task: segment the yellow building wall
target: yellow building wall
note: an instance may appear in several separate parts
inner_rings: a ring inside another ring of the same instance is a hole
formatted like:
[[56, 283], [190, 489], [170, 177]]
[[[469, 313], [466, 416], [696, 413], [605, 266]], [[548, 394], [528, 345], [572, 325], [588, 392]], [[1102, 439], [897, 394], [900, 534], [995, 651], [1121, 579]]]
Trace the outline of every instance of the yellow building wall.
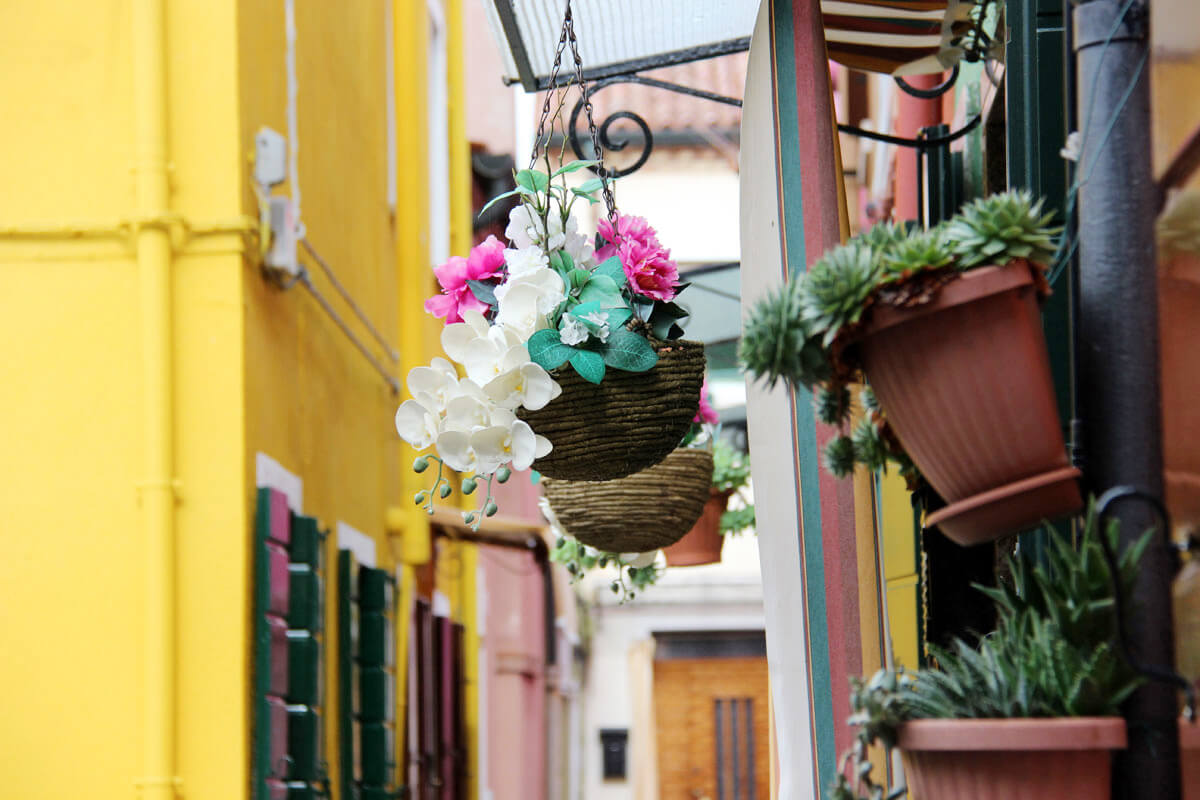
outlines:
[[[0, 710], [4, 800], [137, 797], [143, 769], [146, 549], [138, 486], [144, 481], [142, 351], [134, 225], [135, 107], [132, 53], [135, 0], [9, 4], [0, 30], [0, 106], [10, 111], [0, 144], [0, 334], [6, 342], [0, 368], [6, 391], [0, 394], [0, 505], [7, 523], [0, 539]], [[304, 480], [304, 510], [332, 529], [340, 519], [375, 538], [381, 568], [395, 563], [384, 525], [388, 507], [411, 507], [406, 461], [391, 424], [398, 398], [300, 286], [284, 292], [262, 280], [255, 255], [256, 202], [249, 183], [254, 132], [263, 124], [287, 132], [284, 3], [276, 0], [173, 0], [165, 5], [167, 120], [172, 254], [176, 513], [175, 771], [182, 796], [203, 800], [247, 797], [250, 783], [250, 576], [255, 452], [267, 453]], [[437, 329], [411, 300], [431, 293], [424, 175], [413, 185], [426, 157], [424, 108], [400, 107], [400, 208], [388, 207], [386, 0], [340, 4], [296, 0], [302, 214], [310, 238], [378, 328], [407, 356], [395, 375], [429, 356]], [[398, 94], [424, 92], [423, 52], [397, 43]], [[310, 261], [315, 285], [332, 299], [334, 288]], [[418, 5], [396, 0], [397, 15], [413, 16]]]
[[[0, 395], [0, 503], [6, 522], [0, 541], [0, 683], [0, 736], [6, 800], [134, 797], [143, 778], [145, 536], [138, 500], [143, 471], [142, 347], [136, 261], [130, 235], [134, 213], [135, 121], [132, 1], [8, 3], [0, 35], [0, 105], [9, 111], [0, 139], [0, 333], [7, 343], [0, 373], [7, 390]], [[233, 3], [180, 0], [167, 8], [167, 149], [171, 170], [170, 209], [182, 224], [174, 225], [174, 396], [177, 503], [177, 759], [184, 793], [196, 798], [240, 797], [246, 785], [246, 508], [242, 475], [241, 234], [187, 236], [186, 229], [240, 226]]]

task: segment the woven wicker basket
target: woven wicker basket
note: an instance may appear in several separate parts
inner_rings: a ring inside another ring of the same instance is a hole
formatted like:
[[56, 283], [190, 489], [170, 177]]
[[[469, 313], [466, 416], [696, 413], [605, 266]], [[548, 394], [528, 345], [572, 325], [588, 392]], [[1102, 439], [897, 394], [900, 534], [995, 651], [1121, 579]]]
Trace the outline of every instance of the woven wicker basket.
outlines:
[[519, 410], [519, 415], [538, 433], [550, 439], [554, 449], [532, 466], [547, 478], [577, 481], [602, 481], [626, 477], [659, 463], [679, 444], [696, 414], [706, 365], [702, 343], [686, 341], [654, 342], [660, 360], [649, 372], [637, 373], [609, 370], [599, 385], [585, 381], [568, 365], [551, 372], [562, 389], [562, 395], [538, 411]]
[[611, 481], [575, 481], [543, 480], [544, 492], [559, 522], [570, 535], [587, 545], [606, 552], [646, 552], [670, 545], [682, 538], [697, 521], [709, 497], [713, 466], [711, 453], [704, 450], [677, 448], [658, 464], [631, 476]]

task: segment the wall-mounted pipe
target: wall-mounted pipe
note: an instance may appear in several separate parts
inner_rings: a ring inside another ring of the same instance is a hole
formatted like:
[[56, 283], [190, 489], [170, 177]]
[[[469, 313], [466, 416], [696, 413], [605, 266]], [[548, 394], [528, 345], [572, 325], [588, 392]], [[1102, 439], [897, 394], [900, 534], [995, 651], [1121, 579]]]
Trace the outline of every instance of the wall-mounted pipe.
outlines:
[[[172, 329], [172, 240], [168, 227], [160, 225], [139, 226], [136, 235], [142, 353], [143, 476], [139, 485], [144, 537], [145, 559], [143, 711], [143, 774], [136, 782], [144, 800], [173, 800], [181, 781], [176, 770], [176, 646], [175, 503]], [[165, 0], [135, 0], [132, 7], [134, 99], [136, 218], [164, 219], [169, 217], [169, 171], [167, 147]]]

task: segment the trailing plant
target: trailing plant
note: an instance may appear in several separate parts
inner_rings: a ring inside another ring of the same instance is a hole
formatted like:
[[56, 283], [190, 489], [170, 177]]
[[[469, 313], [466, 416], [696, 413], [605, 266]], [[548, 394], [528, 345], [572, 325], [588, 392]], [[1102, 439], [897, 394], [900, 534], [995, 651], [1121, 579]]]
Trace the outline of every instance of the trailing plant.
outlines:
[[[845, 758], [832, 795], [837, 800], [885, 796], [870, 777], [869, 748], [877, 744], [889, 750], [896, 746], [899, 725], [914, 719], [1037, 718], [1117, 715], [1121, 704], [1143, 682], [1111, 644], [1116, 625], [1116, 606], [1100, 536], [1107, 536], [1111, 548], [1118, 549], [1118, 524], [1114, 520], [1102, 532], [1093, 505], [1088, 511], [1078, 549], [1048, 526], [1050, 545], [1041, 564], [1027, 557], [1009, 560], [1012, 584], [994, 588], [976, 586], [996, 603], [997, 629], [974, 645], [958, 638], [946, 649], [930, 648], [936, 666], [911, 672], [902, 668], [881, 670], [868, 680], [852, 679], [850, 725], [857, 727], [855, 744]], [[1118, 560], [1118, 583], [1124, 596], [1131, 595], [1140, 560], [1151, 539], [1150, 532], [1122, 552]]]
[[814, 409], [819, 420], [838, 429], [822, 450], [824, 467], [839, 478], [851, 474], [858, 463], [876, 471], [894, 463], [912, 487], [920, 483], [921, 477], [888, 426], [886, 412], [875, 404], [856, 422], [848, 399], [848, 385], [864, 381], [853, 340], [877, 306], [914, 307], [933, 301], [942, 287], [967, 269], [1024, 258], [1031, 262], [1040, 291], [1047, 292], [1044, 273], [1055, 252], [1054, 238], [1061, 229], [1051, 226], [1052, 212], [1042, 212], [1042, 201], [1034, 202], [1027, 191], [1010, 191], [968, 203], [955, 218], [927, 232], [885, 222], [828, 251], [806, 274], [767, 295], [749, 309], [738, 356], [744, 371], [772, 388], [780, 378], [814, 392]]
[[750, 457], [718, 437], [714, 442], [712, 487], [720, 492], [728, 492], [738, 498], [738, 505], [733, 508], [728, 508], [722, 513], [719, 524], [719, 532], [723, 535], [737, 535], [754, 527], [756, 520], [754, 507], [741, 493], [749, 486], [751, 474]]
[[563, 565], [570, 575], [573, 585], [590, 573], [600, 570], [607, 571], [610, 579], [609, 588], [623, 604], [636, 598], [637, 594], [657, 582], [664, 570], [657, 562], [657, 552], [621, 554], [601, 551], [583, 544], [566, 533], [559, 525], [549, 504], [542, 497], [541, 506], [543, 513], [551, 523], [551, 528], [555, 535], [554, 547], [550, 550], [550, 560]]

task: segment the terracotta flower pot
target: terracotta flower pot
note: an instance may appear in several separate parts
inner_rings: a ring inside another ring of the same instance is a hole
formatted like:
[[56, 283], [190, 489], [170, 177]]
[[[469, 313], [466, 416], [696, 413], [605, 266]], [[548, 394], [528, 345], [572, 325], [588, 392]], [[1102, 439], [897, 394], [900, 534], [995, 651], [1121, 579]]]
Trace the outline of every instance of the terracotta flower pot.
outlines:
[[1182, 794], [1183, 800], [1200, 800], [1200, 723], [1194, 724], [1180, 719], [1179, 726]]
[[719, 529], [720, 519], [726, 508], [731, 492], [713, 488], [699, 518], [691, 529], [677, 542], [663, 549], [668, 566], [676, 567], [706, 565], [720, 562], [724, 542], [724, 538]]
[[1166, 502], [1174, 524], [1200, 526], [1200, 256], [1180, 255], [1168, 262], [1160, 273], [1158, 285], [1159, 295], [1164, 468]]
[[922, 800], [1104, 800], [1111, 797], [1111, 751], [1126, 748], [1126, 723], [1121, 717], [1096, 717], [1092, 718], [920, 720], [904, 724], [899, 728], [899, 739], [910, 796]]
[[948, 505], [927, 520], [960, 545], [980, 544], [1049, 519], [1073, 513], [1082, 508], [1078, 470], [1071, 467], [1066, 455], [1031, 266], [1022, 259], [1004, 265], [972, 269], [944, 286], [930, 303], [909, 308], [876, 305], [857, 347], [865, 373], [891, 426], [909, 456]]

